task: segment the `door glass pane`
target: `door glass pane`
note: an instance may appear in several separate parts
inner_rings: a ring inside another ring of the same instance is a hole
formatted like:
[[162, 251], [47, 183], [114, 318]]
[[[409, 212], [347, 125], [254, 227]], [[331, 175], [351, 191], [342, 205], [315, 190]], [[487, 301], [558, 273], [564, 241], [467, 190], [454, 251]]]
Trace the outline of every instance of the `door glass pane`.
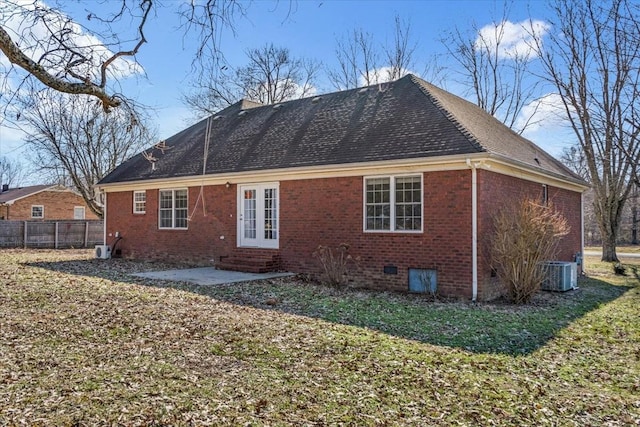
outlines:
[[243, 198], [243, 215], [244, 238], [256, 239], [256, 192], [255, 188], [250, 190], [245, 190]]
[[273, 240], [277, 239], [277, 188], [268, 188], [264, 190], [264, 239]]

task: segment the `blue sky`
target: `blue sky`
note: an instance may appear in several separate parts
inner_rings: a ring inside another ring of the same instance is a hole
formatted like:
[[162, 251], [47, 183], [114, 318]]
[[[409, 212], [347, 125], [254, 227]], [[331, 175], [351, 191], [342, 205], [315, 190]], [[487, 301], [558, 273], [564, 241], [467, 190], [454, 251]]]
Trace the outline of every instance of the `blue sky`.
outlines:
[[[361, 29], [372, 34], [379, 43], [393, 39], [395, 15], [410, 22], [413, 40], [418, 46], [414, 54], [415, 63], [414, 72], [421, 73], [434, 55], [444, 55], [446, 51], [440, 40], [448, 31], [457, 28], [465, 32], [474, 25], [479, 28], [502, 18], [503, 2], [490, 0], [444, 1], [392, 1], [282, 0], [278, 2], [260, 1], [245, 3], [247, 15], [235, 19], [235, 34], [228, 30], [222, 32], [221, 47], [227, 61], [236, 66], [243, 66], [246, 49], [261, 47], [266, 43], [288, 48], [294, 56], [312, 58], [329, 67], [335, 64], [335, 40], [353, 29]], [[121, 81], [122, 90], [128, 96], [155, 109], [153, 115], [160, 139], [166, 139], [193, 122], [194, 116], [181, 101], [181, 94], [188, 89], [194, 48], [192, 40], [185, 38], [175, 14], [178, 0], [167, 0], [146, 29], [147, 44], [143, 46], [137, 58], [145, 72], [145, 76], [129, 77]], [[571, 134], [555, 126], [546, 127], [524, 134], [556, 156], [571, 139]], [[529, 18], [545, 19], [545, 3], [541, 1], [516, 1], [510, 5], [509, 20], [517, 24]], [[21, 149], [20, 134], [5, 128], [0, 128], [0, 154], [15, 158], [25, 156]], [[462, 96], [461, 89], [451, 78], [442, 85], [449, 91]], [[64, 10], [71, 16], [83, 20], [86, 14], [82, 8]], [[328, 81], [320, 80], [317, 84], [319, 92], [334, 91]], [[446, 66], [451, 59], [445, 55], [438, 58], [441, 64]]]

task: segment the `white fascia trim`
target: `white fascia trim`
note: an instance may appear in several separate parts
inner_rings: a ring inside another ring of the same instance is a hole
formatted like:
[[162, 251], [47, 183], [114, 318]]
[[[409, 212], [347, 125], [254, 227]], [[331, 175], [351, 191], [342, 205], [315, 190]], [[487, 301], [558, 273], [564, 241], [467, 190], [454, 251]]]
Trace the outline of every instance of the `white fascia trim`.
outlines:
[[485, 153], [479, 153], [471, 155], [457, 155], [347, 164], [301, 167], [240, 172], [233, 173], [144, 180], [97, 185], [98, 191], [113, 192], [199, 186], [205, 185], [244, 184], [310, 179], [359, 176], [405, 174], [468, 169], [467, 159], [477, 164], [477, 168], [544, 184], [579, 192], [584, 191], [589, 187], [560, 177], [556, 177], [542, 171], [537, 171], [527, 166]]
[[570, 179], [552, 175], [542, 170], [538, 170], [534, 169], [515, 161], [508, 160], [500, 156], [489, 155], [487, 161], [480, 164], [478, 168], [496, 172], [501, 174], [518, 178], [555, 187], [582, 193], [588, 189], [589, 185], [582, 184]]
[[241, 172], [222, 174], [144, 180], [138, 181], [114, 183], [99, 185], [99, 189], [106, 192], [126, 191], [178, 186], [224, 185], [228, 182], [232, 184], [244, 184], [264, 182], [275, 182], [295, 180], [340, 177], [389, 174], [467, 169], [466, 159], [475, 157], [486, 158], [485, 152], [478, 155], [470, 156], [446, 156], [373, 162], [291, 168]]

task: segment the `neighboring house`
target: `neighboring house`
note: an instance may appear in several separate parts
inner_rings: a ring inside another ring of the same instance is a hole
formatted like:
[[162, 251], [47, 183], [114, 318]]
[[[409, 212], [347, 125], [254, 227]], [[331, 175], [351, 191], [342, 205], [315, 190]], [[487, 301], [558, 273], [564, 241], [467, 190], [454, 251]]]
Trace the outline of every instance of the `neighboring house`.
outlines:
[[393, 82], [265, 106], [242, 100], [123, 163], [97, 185], [106, 195], [106, 234], [112, 243], [118, 234], [123, 257], [178, 259], [212, 263], [221, 268], [255, 271], [277, 269], [303, 273], [321, 273], [320, 263], [313, 254], [319, 245], [334, 247], [347, 243], [351, 257], [360, 261], [350, 267], [353, 283], [373, 288], [404, 291], [418, 289], [423, 278], [434, 278], [440, 294], [488, 300], [502, 293], [488, 263], [488, 246], [494, 212], [526, 195], [547, 198], [566, 216], [572, 232], [561, 241], [559, 260], [571, 261], [582, 248], [581, 197], [588, 185], [551, 156], [474, 105], [411, 75]]
[[71, 220], [98, 219], [96, 215], [90, 210], [81, 196], [67, 187], [58, 185], [41, 185], [13, 188], [4, 185], [0, 194], [0, 219], [5, 220]]

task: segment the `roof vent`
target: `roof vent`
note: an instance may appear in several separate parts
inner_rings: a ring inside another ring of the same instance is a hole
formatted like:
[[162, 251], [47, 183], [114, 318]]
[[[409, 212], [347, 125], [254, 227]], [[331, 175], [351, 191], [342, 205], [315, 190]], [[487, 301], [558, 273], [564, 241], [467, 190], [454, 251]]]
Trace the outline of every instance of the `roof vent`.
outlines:
[[238, 116], [243, 116], [247, 114], [247, 111], [243, 110], [241, 110], [238, 114]]
[[318, 97], [313, 98], [312, 101], [314, 103], [316, 103], [320, 101], [321, 97], [318, 96]]
[[275, 104], [273, 107], [274, 110], [276, 110], [282, 107], [282, 104]]
[[362, 94], [366, 93], [368, 89], [367, 87], [362, 87], [364, 88], [359, 89], [358, 93], [361, 94]]
[[222, 117], [221, 115], [217, 115], [213, 117], [213, 120], [218, 120], [222, 118]]

